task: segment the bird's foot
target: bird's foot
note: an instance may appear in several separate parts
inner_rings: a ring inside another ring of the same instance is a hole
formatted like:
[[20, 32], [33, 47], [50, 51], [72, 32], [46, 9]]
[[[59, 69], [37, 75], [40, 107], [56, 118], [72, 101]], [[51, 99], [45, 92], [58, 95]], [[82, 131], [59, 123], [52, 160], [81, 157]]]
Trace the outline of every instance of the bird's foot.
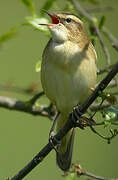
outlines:
[[80, 111], [78, 106], [76, 107], [74, 107], [71, 115], [74, 125], [74, 127], [81, 127], [79, 128], [84, 129], [84, 126], [82, 122], [82, 117], [83, 113]]
[[51, 131], [49, 134], [49, 142], [55, 151], [57, 153], [58, 153], [57, 148], [54, 144], [54, 140], [58, 146], [59, 144], [60, 146], [60, 141], [59, 141], [53, 136], [55, 135], [54, 131]]

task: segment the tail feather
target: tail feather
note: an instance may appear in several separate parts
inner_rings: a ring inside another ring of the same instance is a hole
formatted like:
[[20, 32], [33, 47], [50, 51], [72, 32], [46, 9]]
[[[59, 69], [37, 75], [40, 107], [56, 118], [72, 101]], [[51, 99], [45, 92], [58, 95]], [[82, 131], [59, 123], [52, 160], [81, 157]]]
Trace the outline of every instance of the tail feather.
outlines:
[[[73, 150], [74, 138], [74, 129], [71, 130], [65, 135], [61, 141], [61, 144], [57, 147], [56, 160], [57, 164], [60, 168], [61, 169], [64, 171], [68, 171], [71, 165], [72, 157]], [[57, 120], [57, 131], [64, 126], [64, 125], [68, 118], [66, 115], [66, 117], [61, 114], [60, 114]]]
[[[71, 132], [71, 135], [68, 141], [69, 142], [65, 142], [67, 143], [67, 148], [65, 152], [63, 153], [59, 152], [61, 151], [57, 152], [56, 155], [56, 161], [58, 166], [64, 171], [68, 171], [71, 165], [72, 159], [73, 148], [74, 140], [74, 136], [75, 132], [74, 134], [74, 128]], [[56, 150], [58, 151], [58, 149]]]

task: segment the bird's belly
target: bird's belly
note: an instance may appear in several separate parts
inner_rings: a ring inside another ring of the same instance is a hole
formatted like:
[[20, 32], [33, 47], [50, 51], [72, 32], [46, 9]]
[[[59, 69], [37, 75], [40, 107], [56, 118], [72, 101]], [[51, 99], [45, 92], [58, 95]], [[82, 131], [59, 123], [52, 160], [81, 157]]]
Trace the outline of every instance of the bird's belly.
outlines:
[[[76, 69], [76, 70], [68, 72], [65, 68], [61, 67], [63, 68], [55, 67], [55, 65], [54, 64], [49, 62], [50, 61], [45, 62], [45, 60], [42, 65], [41, 76], [42, 85], [45, 92], [45, 93], [50, 100], [56, 105], [58, 110], [63, 113], [69, 113], [72, 111], [73, 107], [77, 105], [79, 102], [79, 104], [88, 96], [90, 92], [90, 88], [95, 84], [96, 73], [95, 70], [92, 70], [92, 71], [88, 69], [88, 64], [85, 64], [85, 62], [82, 66], [82, 62]], [[83, 69], [84, 67], [84, 71]]]

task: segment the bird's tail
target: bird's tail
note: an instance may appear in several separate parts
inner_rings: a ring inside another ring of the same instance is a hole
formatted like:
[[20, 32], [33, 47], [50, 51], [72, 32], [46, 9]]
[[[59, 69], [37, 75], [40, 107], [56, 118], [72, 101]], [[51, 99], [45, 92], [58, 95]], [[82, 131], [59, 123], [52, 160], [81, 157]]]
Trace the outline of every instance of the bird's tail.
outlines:
[[[59, 146], [57, 147], [56, 160], [58, 166], [64, 171], [70, 170], [69, 169], [71, 165], [72, 157], [73, 148], [74, 138], [74, 129], [73, 129], [71, 130], [65, 135], [61, 141]], [[59, 131], [64, 125], [68, 118], [68, 117], [63, 115], [60, 113], [57, 120], [57, 131]]]

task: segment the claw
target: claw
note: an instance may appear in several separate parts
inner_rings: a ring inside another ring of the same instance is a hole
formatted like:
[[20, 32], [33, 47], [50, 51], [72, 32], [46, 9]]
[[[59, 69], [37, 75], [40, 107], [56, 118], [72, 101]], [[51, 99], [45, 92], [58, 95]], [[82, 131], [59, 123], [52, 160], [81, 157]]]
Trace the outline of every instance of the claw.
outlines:
[[53, 141], [53, 140], [56, 141], [57, 145], [60, 145], [60, 141], [59, 141], [55, 138], [54, 137], [54, 131], [51, 131], [49, 135], [49, 142], [53, 148], [56, 152], [57, 153], [58, 153], [57, 149], [54, 144]]
[[75, 107], [73, 110], [72, 115], [72, 117], [75, 122], [76, 124], [76, 122], [80, 117], [81, 116], [84, 114], [80, 112], [78, 108], [79, 107]]
[[79, 128], [84, 129], [85, 125], [84, 126], [82, 115], [84, 114], [78, 109], [80, 108], [76, 107], [73, 109], [72, 115], [73, 123], [74, 123], [74, 127], [81, 127]]

